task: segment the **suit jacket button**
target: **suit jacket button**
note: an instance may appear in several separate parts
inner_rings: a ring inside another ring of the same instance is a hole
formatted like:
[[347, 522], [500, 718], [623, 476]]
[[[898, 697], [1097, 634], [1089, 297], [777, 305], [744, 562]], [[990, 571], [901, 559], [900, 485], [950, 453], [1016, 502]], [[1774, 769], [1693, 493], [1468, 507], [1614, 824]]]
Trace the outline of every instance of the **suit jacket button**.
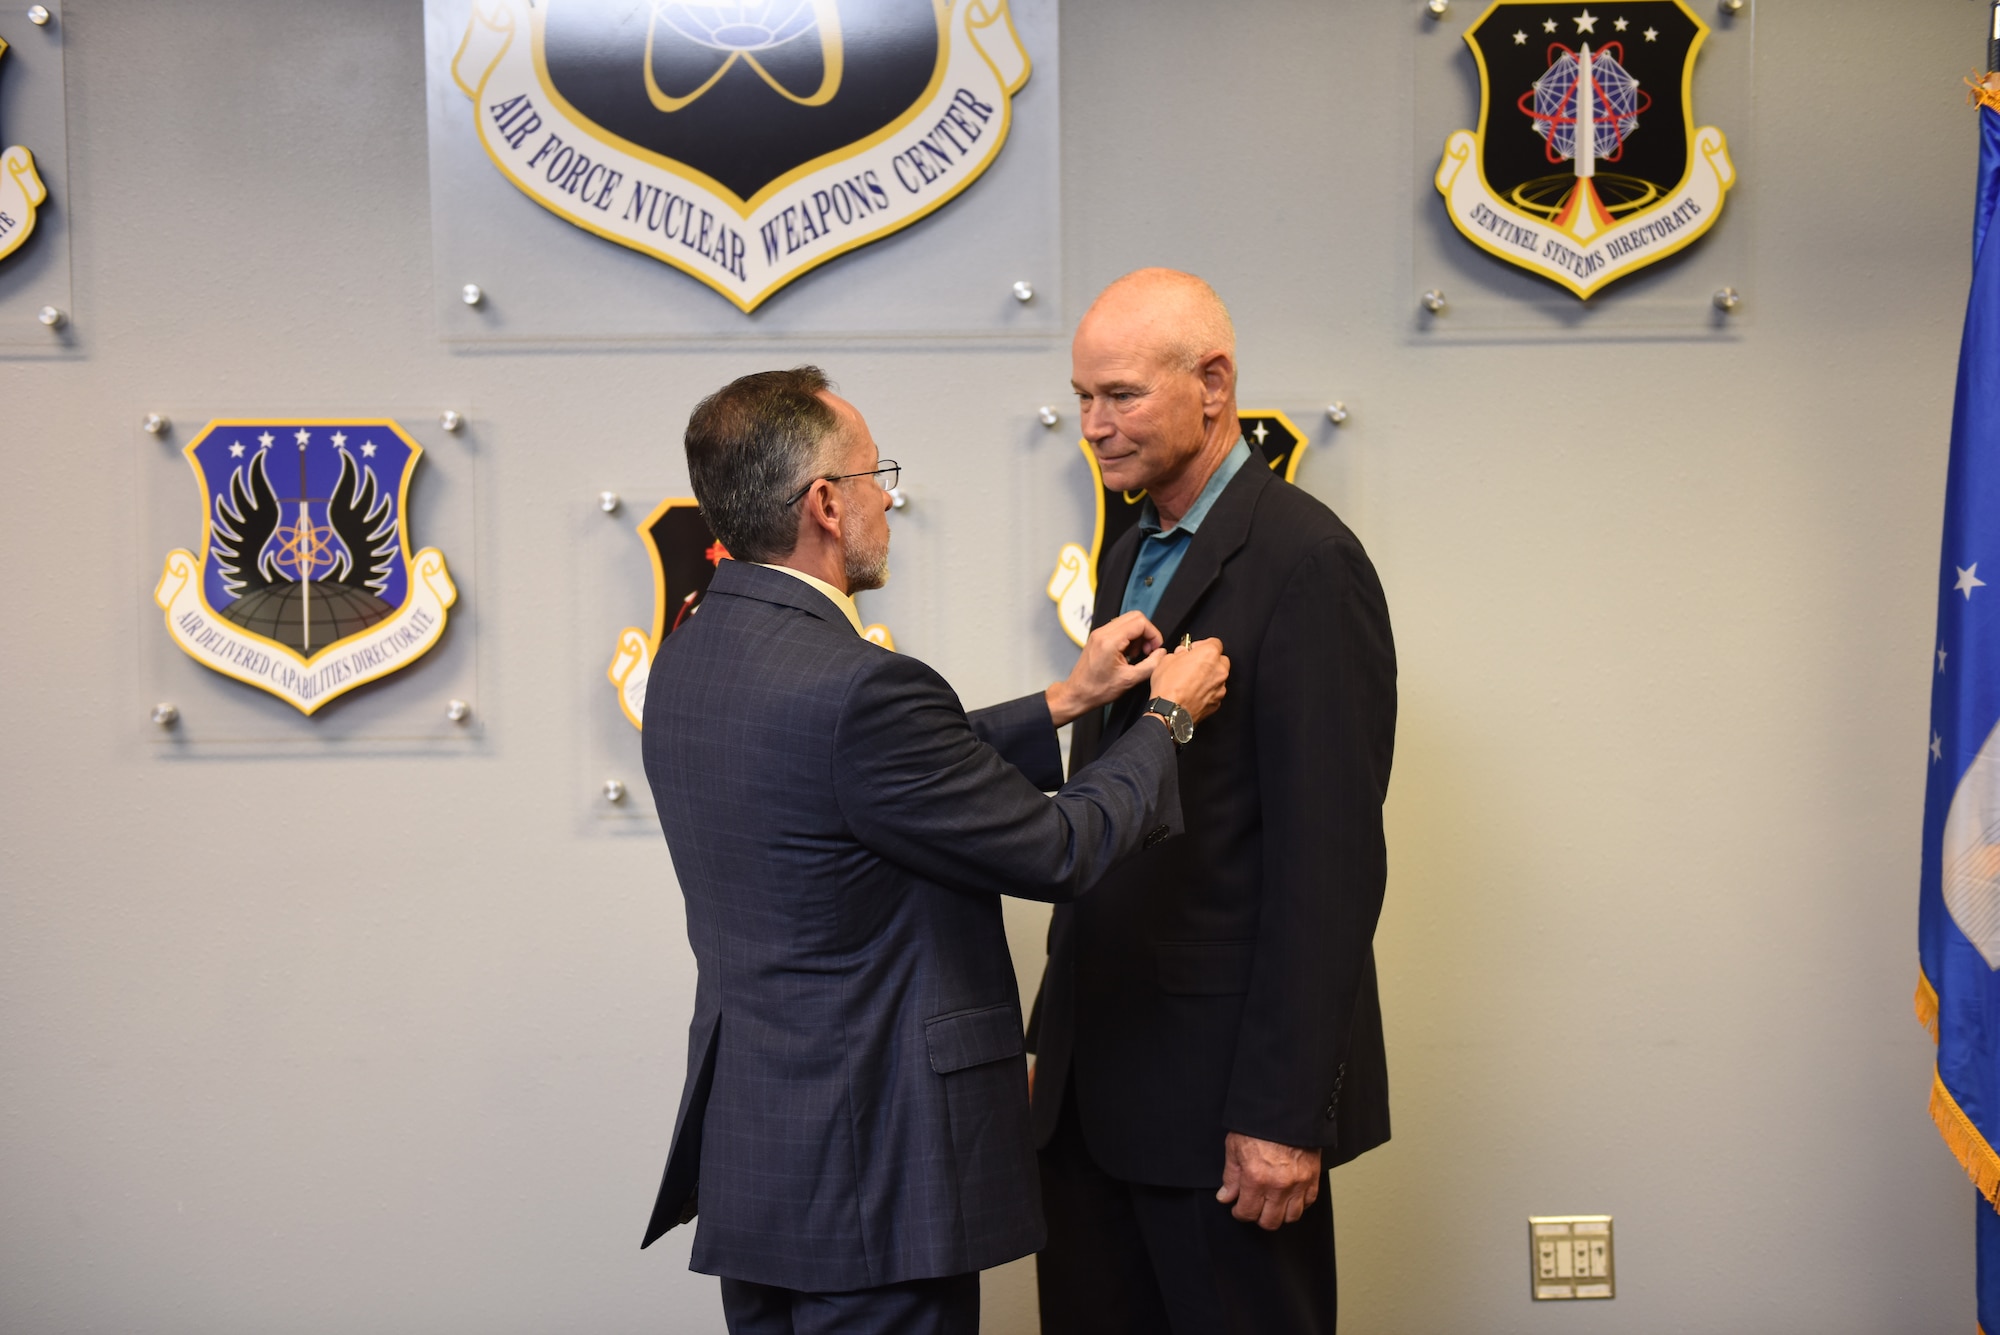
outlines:
[[1325, 1115], [1326, 1120], [1332, 1121], [1337, 1120], [1337, 1096], [1335, 1100], [1330, 1101], [1326, 1108]]

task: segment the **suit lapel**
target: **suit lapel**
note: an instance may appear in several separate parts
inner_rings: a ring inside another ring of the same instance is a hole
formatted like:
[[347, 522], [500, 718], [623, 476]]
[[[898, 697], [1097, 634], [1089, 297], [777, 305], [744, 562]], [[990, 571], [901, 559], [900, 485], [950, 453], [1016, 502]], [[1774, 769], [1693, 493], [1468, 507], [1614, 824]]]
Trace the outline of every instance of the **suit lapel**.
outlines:
[[[1092, 622], [1093, 630], [1120, 616], [1124, 590], [1135, 564], [1140, 534], [1135, 525], [1121, 535], [1109, 550], [1100, 555], [1096, 573], [1096, 589]], [[1100, 752], [1104, 738], [1118, 736], [1126, 725], [1118, 720], [1119, 702], [1114, 702], [1110, 728], [1105, 725], [1101, 708], [1089, 710], [1074, 723], [1071, 744], [1071, 774], [1093, 761]]]
[[[1247, 540], [1256, 502], [1273, 476], [1255, 451], [1232, 478], [1198, 528], [1152, 618], [1171, 651], [1196, 604], [1218, 578], [1222, 567]], [[1097, 626], [1117, 615], [1136, 556], [1139, 534], [1136, 527], [1123, 536], [1105, 563], [1104, 578], [1100, 580], [1093, 624]], [[1090, 754], [1094, 756], [1102, 738], [1117, 738], [1137, 720], [1151, 696], [1148, 686], [1135, 688], [1115, 702]], [[1073, 746], [1081, 733], [1073, 735]]]
[[1092, 625], [1094, 630], [1120, 615], [1125, 587], [1135, 564], [1140, 534], [1136, 524], [1122, 535], [1109, 551], [1101, 555], [1098, 567]]
[[1256, 501], [1272, 476], [1254, 451], [1221, 493], [1191, 541], [1152, 619], [1172, 649], [1195, 605], [1216, 580], [1224, 563], [1247, 541]]

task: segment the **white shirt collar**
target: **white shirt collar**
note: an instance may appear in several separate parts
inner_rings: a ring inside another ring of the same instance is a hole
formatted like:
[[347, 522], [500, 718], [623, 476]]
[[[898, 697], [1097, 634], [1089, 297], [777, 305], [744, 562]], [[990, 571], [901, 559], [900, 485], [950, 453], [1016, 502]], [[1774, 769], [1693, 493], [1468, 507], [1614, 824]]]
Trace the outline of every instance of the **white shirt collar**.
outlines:
[[792, 567], [769, 563], [758, 563], [765, 568], [783, 572], [804, 582], [828, 598], [841, 611], [852, 626], [857, 635], [864, 635], [864, 630], [856, 605], [851, 597], [818, 578]]

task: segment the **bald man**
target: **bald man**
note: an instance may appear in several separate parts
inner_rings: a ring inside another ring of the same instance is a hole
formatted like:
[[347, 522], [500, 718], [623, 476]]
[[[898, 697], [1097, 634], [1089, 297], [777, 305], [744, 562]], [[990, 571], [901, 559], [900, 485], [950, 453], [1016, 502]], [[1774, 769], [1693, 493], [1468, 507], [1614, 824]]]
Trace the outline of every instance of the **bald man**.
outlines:
[[[1384, 594], [1360, 542], [1325, 505], [1274, 475], [1238, 433], [1234, 326], [1217, 294], [1195, 276], [1152, 268], [1114, 282], [1085, 315], [1073, 342], [1073, 379], [1086, 436], [1110, 488], [1147, 494], [1140, 522], [1099, 559], [1095, 623], [1142, 611], [1168, 640], [1219, 638], [1233, 662], [1229, 696], [1179, 754], [1186, 831], [1113, 869], [1086, 900], [1056, 908], [1030, 1040], [1038, 1055], [1032, 1106], [1050, 1240], [1038, 1262], [1043, 1332], [1332, 1333], [1337, 1316], [1332, 1221], [1325, 1171], [1388, 1139], [1386, 1064], [1371, 945], [1386, 880], [1382, 806], [1390, 774], [1396, 701], [1394, 652]], [[1076, 721], [1070, 764], [1084, 767], [1142, 721], [1149, 702], [1140, 688]]]

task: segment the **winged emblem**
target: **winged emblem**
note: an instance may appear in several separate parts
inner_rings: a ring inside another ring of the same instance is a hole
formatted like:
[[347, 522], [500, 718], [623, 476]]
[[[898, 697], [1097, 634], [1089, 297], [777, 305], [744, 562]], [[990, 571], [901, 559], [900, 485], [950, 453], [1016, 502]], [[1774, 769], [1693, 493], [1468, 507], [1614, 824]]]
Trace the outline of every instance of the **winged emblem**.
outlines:
[[273, 692], [307, 713], [354, 686], [414, 661], [438, 639], [456, 591], [436, 549], [411, 552], [407, 530], [406, 491], [422, 450], [394, 422], [368, 421], [212, 422], [185, 450], [202, 488], [206, 534], [199, 560], [187, 551], [171, 552], [156, 599], [167, 613], [168, 630], [188, 653], [215, 669]]

